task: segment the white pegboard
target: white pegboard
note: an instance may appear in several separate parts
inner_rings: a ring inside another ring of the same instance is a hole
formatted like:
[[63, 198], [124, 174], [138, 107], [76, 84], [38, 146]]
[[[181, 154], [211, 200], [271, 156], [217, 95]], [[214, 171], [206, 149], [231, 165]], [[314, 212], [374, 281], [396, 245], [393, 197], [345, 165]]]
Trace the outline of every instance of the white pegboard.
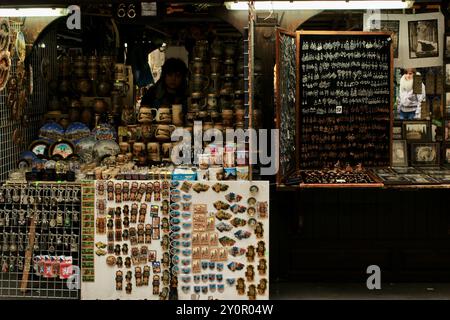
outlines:
[[[188, 193], [181, 191], [181, 195], [188, 194], [192, 195], [191, 201], [191, 218], [181, 218], [182, 223], [192, 223], [194, 205], [206, 205], [208, 214], [215, 217], [213, 233], [216, 233], [219, 239], [226, 236], [234, 240], [235, 244], [226, 247], [219, 242], [217, 246], [209, 246], [209, 248], [225, 248], [229, 254], [227, 260], [215, 262], [213, 270], [209, 268], [210, 259], [199, 259], [203, 263], [207, 262], [208, 266], [205, 270], [202, 266], [200, 273], [193, 273], [193, 257], [186, 257], [180, 252], [180, 259], [186, 259], [191, 260], [190, 273], [182, 273], [185, 266], [179, 265], [178, 282], [178, 299], [183, 300], [199, 299], [242, 300], [249, 299], [248, 293], [250, 285], [254, 285], [257, 291], [260, 280], [265, 279], [267, 287], [264, 294], [256, 294], [256, 300], [265, 300], [269, 298], [269, 216], [270, 212], [269, 201], [269, 181], [221, 181], [217, 182], [209, 181], [200, 182], [209, 186], [208, 191], [198, 193], [191, 188]], [[221, 220], [217, 218], [218, 211], [214, 206], [215, 201], [221, 201], [230, 205], [236, 204], [245, 207], [251, 207], [247, 202], [252, 197], [258, 202], [267, 202], [267, 214], [266, 218], [259, 218], [258, 210], [253, 217], [258, 223], [262, 223], [264, 232], [262, 238], [257, 238], [253, 228], [249, 226], [248, 221], [251, 217], [247, 211], [240, 213], [234, 213], [229, 209], [223, 211], [232, 215], [230, 218]], [[254, 262], [249, 262], [246, 255], [248, 246], [253, 245], [256, 251], [259, 241], [263, 241], [265, 245], [265, 251], [262, 257], [255, 252]], [[234, 227], [228, 231], [218, 231], [217, 226], [222, 222], [229, 225], [235, 217], [246, 221], [245, 226]], [[243, 278], [245, 282], [244, 294], [239, 294], [236, 288], [238, 278]], [[245, 248], [245, 254], [234, 256], [230, 254], [231, 247]], [[215, 183], [220, 183], [228, 186], [228, 190], [219, 192], [214, 191], [212, 187]], [[239, 201], [228, 202], [226, 195], [233, 192], [243, 198]], [[258, 263], [265, 258], [267, 268], [265, 274], [261, 275], [258, 269]], [[247, 266], [253, 266], [254, 272], [254, 281], [249, 281], [246, 276]], [[233, 262], [244, 264], [242, 270], [231, 271], [228, 265]], [[237, 231], [250, 232], [250, 238], [239, 239], [235, 236]], [[195, 287], [208, 287], [208, 293], [195, 293]], [[250, 186], [257, 186], [259, 190], [254, 194], [250, 193]], [[193, 229], [185, 229], [181, 226], [181, 233], [193, 233]], [[218, 285], [224, 284], [224, 289], [222, 293], [218, 291]], [[220, 272], [217, 268], [217, 263], [223, 263], [223, 268]], [[200, 283], [194, 283], [194, 276], [200, 276]], [[190, 278], [190, 282], [184, 284], [183, 277]], [[209, 277], [210, 273], [215, 275], [215, 280], [211, 281]], [[227, 279], [235, 279], [233, 284], [227, 283]], [[222, 281], [217, 280], [217, 274], [222, 275]], [[190, 287], [188, 292], [183, 291], [184, 286]], [[215, 286], [214, 293], [210, 289], [210, 285]], [[187, 249], [182, 244], [180, 250]], [[203, 281], [203, 277], [208, 277], [208, 281]], [[193, 250], [192, 241], [189, 249]], [[197, 181], [192, 181], [194, 187]], [[179, 189], [184, 182], [180, 182]], [[181, 204], [185, 201], [181, 200]]]
[[[161, 268], [161, 272], [157, 273], [162, 279], [162, 275], [165, 270], [169, 271], [169, 267], [165, 268], [162, 262], [163, 253], [169, 253], [163, 250], [161, 243], [164, 233], [161, 226], [163, 218], [169, 219], [168, 215], [164, 216], [161, 209], [163, 198], [162, 196], [160, 201], [155, 201], [155, 194], [152, 195], [151, 202], [145, 202], [145, 194], [140, 201], [122, 201], [118, 203], [114, 194], [115, 199], [109, 202], [107, 198], [107, 183], [110, 181], [97, 181], [96, 185], [104, 183], [105, 187], [104, 195], [99, 195], [98, 188], [96, 190], [96, 196], [95, 219], [105, 217], [105, 215], [100, 213], [98, 205], [99, 201], [106, 200], [106, 220], [108, 220], [108, 208], [116, 209], [118, 206], [123, 210], [124, 206], [128, 204], [130, 211], [133, 203], [139, 204], [139, 209], [143, 203], [147, 204], [147, 212], [145, 218], [144, 224], [151, 224], [155, 228], [150, 214], [151, 206], [154, 205], [158, 206], [158, 216], [160, 223], [156, 228], [160, 230], [160, 240], [152, 239], [151, 243], [140, 244], [132, 246], [129, 240], [114, 241], [114, 245], [120, 245], [122, 249], [124, 244], [128, 244], [128, 254], [119, 253], [121, 255], [107, 254], [103, 256], [94, 255], [95, 280], [92, 282], [82, 282], [81, 294], [81, 298], [85, 300], [92, 300], [96, 299], [105, 300], [113, 299], [130, 300], [160, 300], [159, 294], [153, 294], [153, 286], [152, 281], [155, 274], [151, 262], [135, 264], [131, 263], [131, 268], [125, 267], [125, 258], [131, 256], [131, 251], [133, 247], [140, 248], [147, 245], [149, 251], [156, 251], [156, 261], [160, 262]], [[143, 271], [144, 266], [151, 266], [149, 285], [136, 286], [135, 271], [135, 267], [141, 267]], [[108, 256], [122, 257], [123, 261], [123, 267], [113, 266], [108, 266], [106, 260]], [[123, 271], [123, 287], [121, 291], [116, 290], [116, 286], [115, 277], [118, 270]], [[131, 190], [132, 183], [145, 184], [158, 182], [162, 185], [162, 180], [156, 181], [135, 181], [111, 180], [114, 184], [128, 182]], [[127, 271], [132, 271], [132, 289], [131, 294], [128, 294], [125, 289], [127, 283], [125, 278]], [[94, 243], [102, 242], [108, 244], [107, 234], [99, 234], [96, 226], [95, 240]], [[133, 223], [130, 221], [129, 227], [137, 228], [138, 223]], [[160, 278], [160, 293], [165, 286]], [[122, 210], [121, 219], [123, 224], [125, 215]], [[122, 225], [122, 230], [126, 229], [130, 229]], [[114, 230], [117, 230], [116, 225], [114, 222]], [[96, 246], [94, 251], [99, 250]], [[168, 202], [171, 200], [167, 197]]]

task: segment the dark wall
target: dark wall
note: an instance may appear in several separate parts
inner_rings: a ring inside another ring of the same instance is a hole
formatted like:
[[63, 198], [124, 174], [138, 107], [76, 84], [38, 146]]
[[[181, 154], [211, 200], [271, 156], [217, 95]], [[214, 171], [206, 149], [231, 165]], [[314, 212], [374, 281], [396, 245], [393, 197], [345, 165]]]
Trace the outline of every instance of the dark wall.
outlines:
[[365, 189], [317, 189], [292, 192], [274, 192], [271, 204], [272, 211], [271, 230], [271, 274], [274, 279], [312, 281], [350, 281], [365, 282], [368, 276], [365, 271], [369, 265], [375, 264], [381, 267], [383, 281], [450, 281], [450, 213], [447, 205], [450, 194], [450, 190], [410, 190], [406, 191], [383, 189], [373, 190]]

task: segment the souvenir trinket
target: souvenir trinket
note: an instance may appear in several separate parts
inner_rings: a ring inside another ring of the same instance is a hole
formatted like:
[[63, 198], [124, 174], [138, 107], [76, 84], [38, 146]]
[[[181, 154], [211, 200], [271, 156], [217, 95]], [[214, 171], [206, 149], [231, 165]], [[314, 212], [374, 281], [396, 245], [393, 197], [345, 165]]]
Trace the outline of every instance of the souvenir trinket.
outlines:
[[232, 246], [234, 245], [236, 241], [226, 236], [219, 238], [219, 242], [223, 245], [221, 246]]
[[255, 249], [253, 245], [252, 247], [251, 245], [247, 247], [247, 251], [246, 255], [248, 263], [249, 262], [254, 262], [255, 253]]
[[230, 248], [229, 252], [232, 256], [236, 257], [237, 256], [241, 256], [245, 254], [246, 252], [247, 251], [243, 248], [235, 247], [231, 247], [233, 248]]
[[236, 238], [240, 240], [249, 238], [251, 235], [251, 233], [247, 231], [240, 230], [234, 233], [234, 234]]
[[230, 206], [230, 205], [222, 201], [217, 201], [215, 202], [214, 203], [214, 208], [216, 208], [218, 210], [227, 210]]
[[193, 190], [198, 193], [202, 192], [206, 192], [209, 188], [209, 185], [201, 183], [196, 183], [195, 185], [194, 183]]
[[246, 286], [245, 285], [245, 280], [242, 278], [238, 278], [237, 280], [236, 289], [239, 295], [244, 295], [245, 293]]
[[148, 265], [144, 266], [143, 273], [143, 280], [142, 284], [145, 286], [148, 286], [149, 285], [150, 271], [150, 266], [146, 266]]
[[260, 295], [264, 295], [267, 288], [267, 280], [265, 279], [260, 279], [260, 281], [258, 285], [257, 286], [258, 294]]
[[258, 223], [255, 228], [255, 232], [256, 238], [261, 239], [259, 238], [263, 238], [264, 234], [263, 224], [262, 223]]
[[266, 275], [267, 265], [266, 259], [260, 259], [259, 261], [258, 268], [257, 266], [259, 273], [259, 275]]
[[216, 227], [220, 232], [229, 231], [233, 228], [232, 226], [224, 222], [220, 222]]
[[232, 214], [224, 211], [223, 210], [219, 210], [216, 214], [215, 217], [220, 220], [227, 220], [231, 218], [232, 216]]
[[235, 217], [237, 218], [233, 218], [230, 222], [233, 226], [237, 228], [238, 227], [242, 227], [246, 225], [247, 224], [246, 220], [242, 219]]
[[247, 295], [249, 298], [249, 300], [256, 300], [256, 289], [255, 285], [251, 284], [250, 286], [249, 284], [249, 289], [247, 293]]
[[118, 270], [117, 272], [116, 270], [116, 275], [115, 279], [116, 285], [116, 290], [120, 291], [123, 290], [123, 275], [122, 271]]

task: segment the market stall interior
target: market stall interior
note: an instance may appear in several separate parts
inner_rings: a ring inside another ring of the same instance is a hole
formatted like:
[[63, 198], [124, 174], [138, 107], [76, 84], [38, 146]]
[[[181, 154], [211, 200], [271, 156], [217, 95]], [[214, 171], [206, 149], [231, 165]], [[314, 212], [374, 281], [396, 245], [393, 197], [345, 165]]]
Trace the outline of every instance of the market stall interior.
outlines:
[[248, 142], [239, 147], [235, 142], [222, 144], [215, 140], [189, 145], [187, 158], [199, 161], [181, 166], [173, 163], [171, 155], [177, 141], [170, 140], [174, 129], [183, 129], [191, 138], [209, 129], [221, 133], [228, 129], [241, 129], [260, 126], [260, 111], [249, 108], [248, 85], [248, 52], [247, 29], [238, 29], [218, 16], [209, 16], [209, 6], [184, 6], [177, 18], [172, 16], [172, 6], [157, 5], [162, 17], [144, 19], [144, 8], [131, 4], [82, 6], [81, 29], [67, 27], [67, 16], [50, 21], [40, 29], [29, 18], [9, 17], [1, 19], [1, 58], [5, 61], [2, 75], [0, 108], [7, 110], [4, 122], [11, 122], [15, 129], [8, 155], [8, 166], [1, 172], [5, 183], [0, 192], [0, 227], [3, 234], [1, 252], [0, 297], [21, 298], [94, 299], [267, 299], [269, 295], [268, 237], [269, 185], [267, 181], [249, 181]]
[[[66, 9], [47, 11], [60, 17], [18, 17], [20, 10], [10, 11], [0, 18], [0, 214], [0, 297], [14, 298], [194, 300], [201, 299], [269, 299], [269, 287], [300, 281], [366, 281], [368, 265], [381, 266], [384, 281], [449, 281], [450, 224], [446, 204], [450, 182], [448, 133], [450, 106], [450, 37], [449, 8], [440, 2], [391, 1], [399, 6], [375, 12], [353, 7], [357, 2], [343, 1], [342, 8], [320, 9], [324, 2], [316, 1], [314, 9], [292, 10], [310, 1], [291, 2], [278, 11], [275, 2], [264, 8], [262, 2], [137, 2], [91, 3], [81, 0], [81, 29], [69, 22]], [[223, 143], [219, 138], [208, 141], [202, 133], [210, 130], [219, 136], [228, 129], [279, 129], [270, 133], [259, 130], [257, 151], [251, 136]], [[279, 155], [278, 173], [263, 176], [268, 154]], [[183, 149], [172, 135], [182, 131]], [[0, 8], [20, 5], [6, 1]], [[276, 132], [280, 139], [270, 141]]]

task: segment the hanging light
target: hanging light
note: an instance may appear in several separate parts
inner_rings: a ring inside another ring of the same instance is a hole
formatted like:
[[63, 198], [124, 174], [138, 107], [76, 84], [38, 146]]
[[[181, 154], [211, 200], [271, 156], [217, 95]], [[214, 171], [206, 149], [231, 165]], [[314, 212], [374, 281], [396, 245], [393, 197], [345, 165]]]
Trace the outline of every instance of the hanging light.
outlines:
[[67, 8], [0, 8], [0, 17], [45, 17], [60, 16], [64, 16], [68, 14]]
[[[306, 1], [254, 1], [254, 6], [256, 10], [266, 11], [277, 10], [356, 10], [379, 9], [402, 9], [411, 8], [414, 2], [410, 0], [384, 0], [380, 1], [362, 0], [355, 0], [315, 1], [304, 0]], [[224, 3], [228, 10], [248, 10], [248, 2], [244, 1], [229, 1]]]

